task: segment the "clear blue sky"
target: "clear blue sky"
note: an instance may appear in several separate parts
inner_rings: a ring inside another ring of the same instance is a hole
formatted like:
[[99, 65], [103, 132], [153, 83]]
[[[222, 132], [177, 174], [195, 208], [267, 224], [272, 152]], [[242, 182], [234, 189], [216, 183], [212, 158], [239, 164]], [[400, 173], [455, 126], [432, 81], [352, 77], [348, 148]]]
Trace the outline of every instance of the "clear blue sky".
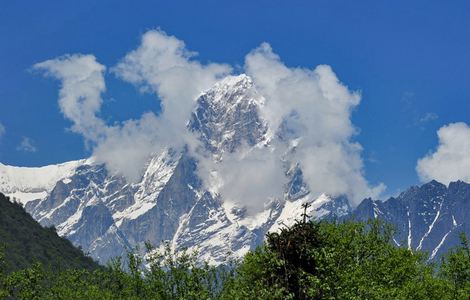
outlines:
[[[362, 102], [353, 115], [353, 123], [361, 130], [356, 140], [363, 144], [366, 176], [372, 183], [385, 182], [390, 194], [419, 181], [415, 169], [417, 160], [437, 145], [436, 130], [444, 124], [459, 121], [470, 123], [470, 2], [466, 1], [244, 1], [53, 1], [3, 1], [0, 5], [0, 123], [7, 129], [0, 141], [0, 162], [13, 165], [36, 166], [86, 157], [90, 154], [83, 144], [82, 136], [66, 131], [70, 124], [59, 111], [57, 100], [57, 82], [43, 77], [30, 70], [33, 64], [68, 53], [93, 53], [103, 65], [112, 66], [129, 51], [138, 45], [141, 34], [150, 29], [159, 28], [185, 41], [189, 49], [199, 52], [201, 60], [242, 65], [245, 54], [266, 40], [289, 66], [313, 67], [319, 64], [330, 64], [341, 80], [351, 88], [362, 90]], [[118, 80], [111, 74], [106, 74], [107, 90], [101, 115], [110, 122], [139, 117], [144, 110], [158, 110], [158, 104], [151, 95], [142, 95], [132, 86]], [[26, 136], [37, 151], [23, 151], [18, 147]]]

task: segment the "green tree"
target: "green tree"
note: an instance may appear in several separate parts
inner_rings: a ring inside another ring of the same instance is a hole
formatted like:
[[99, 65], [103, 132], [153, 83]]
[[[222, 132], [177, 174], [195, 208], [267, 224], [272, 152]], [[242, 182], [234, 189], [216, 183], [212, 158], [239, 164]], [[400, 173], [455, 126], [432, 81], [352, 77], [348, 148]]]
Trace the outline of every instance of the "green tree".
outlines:
[[445, 296], [442, 282], [436, 279], [434, 267], [425, 263], [425, 254], [418, 252], [413, 252], [407, 249], [395, 247], [392, 243], [393, 229], [378, 220], [367, 223], [347, 222], [340, 223], [332, 222], [308, 222], [304, 220], [282, 230], [278, 233], [269, 234], [265, 245], [248, 254], [237, 269], [235, 278], [227, 284], [224, 296], [228, 299], [232, 298], [245, 299], [253, 298], [266, 299], [439, 299]]
[[136, 249], [128, 253], [127, 259], [116, 258], [105, 267], [92, 270], [85, 268], [54, 269], [40, 264], [35, 264], [22, 270], [6, 273], [2, 267], [5, 255], [0, 250], [0, 299], [440, 299], [467, 299], [470, 292], [470, 251], [467, 239], [462, 235], [462, 245], [451, 250], [442, 260], [440, 265], [427, 263], [427, 254], [397, 247], [392, 242], [393, 228], [379, 221], [372, 221], [368, 223], [351, 222], [308, 222], [305, 218], [291, 226], [286, 226], [277, 233], [268, 234], [265, 244], [250, 252], [239, 263], [229, 262], [230, 266], [216, 267], [197, 261], [198, 253], [185, 251], [175, 253], [168, 242], [157, 250], [148, 244], [144, 253]]
[[441, 262], [440, 275], [442, 279], [446, 280], [448, 289], [449, 289], [453, 299], [470, 299], [470, 249], [468, 240], [464, 233], [460, 234], [461, 245], [450, 250], [448, 254], [442, 257]]
[[8, 295], [5, 285], [5, 262], [4, 247], [0, 245], [0, 299], [3, 299], [7, 297]]

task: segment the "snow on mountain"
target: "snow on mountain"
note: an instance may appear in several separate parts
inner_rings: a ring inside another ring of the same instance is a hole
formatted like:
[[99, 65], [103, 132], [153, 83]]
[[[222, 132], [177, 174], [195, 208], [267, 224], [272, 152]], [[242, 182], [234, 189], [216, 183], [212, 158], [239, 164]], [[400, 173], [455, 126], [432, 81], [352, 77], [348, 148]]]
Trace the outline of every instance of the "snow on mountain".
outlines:
[[[228, 257], [238, 258], [262, 243], [267, 232], [279, 230], [283, 226], [290, 225], [302, 216], [304, 203], [311, 203], [306, 212], [311, 218], [324, 219], [348, 218], [352, 210], [346, 198], [312, 195], [304, 181], [301, 167], [297, 164], [289, 162], [289, 151], [282, 157], [288, 182], [283, 194], [267, 203], [262, 211], [249, 214], [245, 208], [221, 198], [214, 187], [205, 186], [198, 172], [198, 160], [187, 150], [167, 149], [152, 156], [139, 182], [130, 184], [122, 177], [109, 174], [104, 166], [96, 163], [92, 159], [76, 161], [38, 168], [19, 168], [0, 164], [0, 191], [18, 198], [30, 214], [44, 226], [55, 226], [59, 234], [67, 238], [103, 263], [116, 256], [125, 255], [126, 251], [136, 246], [141, 246], [148, 241], [158, 248], [164, 240], [169, 242], [172, 250], [197, 249], [201, 258], [215, 264], [224, 263]], [[266, 100], [257, 93], [251, 78], [243, 74], [238, 76], [229, 76], [202, 93], [196, 100], [196, 107], [188, 122], [188, 129], [198, 137], [203, 149], [216, 160], [222, 160], [224, 153], [231, 153], [242, 147], [270, 147], [271, 130], [259, 113]], [[449, 192], [442, 186], [438, 185], [421, 195], [418, 189], [412, 189], [398, 198], [382, 202], [366, 200], [357, 208], [355, 214], [363, 219], [381, 217], [398, 225], [401, 233], [395, 237], [397, 242], [402, 242], [410, 231], [410, 246], [432, 251], [435, 256], [455, 241], [455, 234], [460, 228], [468, 230], [467, 215], [470, 192], [449, 186]], [[293, 141], [290, 145], [295, 149], [295, 140], [288, 138], [296, 135], [288, 125], [275, 134]], [[455, 204], [453, 199], [467, 199], [465, 208]]]
[[261, 95], [257, 93], [252, 80], [246, 75], [242, 74], [237, 76], [229, 76], [214, 85], [214, 87], [202, 93], [197, 100], [197, 105], [191, 117], [188, 127], [191, 131], [196, 133], [207, 150], [213, 153], [216, 157], [220, 157], [225, 151], [232, 152], [243, 143], [253, 146], [266, 140], [266, 135], [268, 128], [266, 122], [262, 120], [259, 114], [259, 107], [263, 105], [265, 100]]
[[290, 226], [294, 224], [296, 220], [299, 220], [301, 215], [304, 213], [304, 209], [303, 205], [306, 203], [309, 204], [305, 212], [309, 218], [315, 219], [336, 218], [344, 217], [352, 211], [346, 198], [341, 197], [333, 198], [325, 194], [321, 194], [317, 199], [311, 199], [308, 196], [294, 201], [286, 201], [283, 209], [280, 215], [268, 232], [278, 232], [281, 226]]
[[[118, 210], [113, 214], [113, 218], [118, 226], [120, 225], [123, 219], [135, 219], [149, 210], [156, 205], [155, 200], [172, 175], [177, 164], [180, 158], [179, 154], [172, 150], [168, 150], [151, 159], [144, 174], [141, 182], [135, 187], [138, 187], [134, 196], [134, 203], [123, 210]], [[120, 201], [118, 199], [114, 201]]]
[[45, 198], [49, 192], [53, 189], [57, 182], [61, 180], [69, 180], [66, 178], [74, 173], [75, 169], [79, 166], [87, 163], [87, 160], [77, 160], [55, 165], [51, 165], [40, 167], [18, 167], [6, 165], [0, 163], [0, 191], [10, 197], [24, 204], [32, 200]]
[[[291, 179], [288, 192], [266, 205], [265, 210], [255, 215], [249, 215], [244, 208], [228, 202], [204, 185], [197, 172], [197, 160], [186, 150], [181, 151], [169, 149], [156, 154], [149, 160], [140, 182], [130, 184], [122, 177], [109, 174], [103, 165], [81, 161], [35, 169], [26, 169], [14, 176], [9, 172], [3, 171], [2, 189], [11, 194], [16, 191], [29, 192], [42, 192], [41, 197], [33, 197], [23, 202], [27, 211], [44, 226], [55, 226], [59, 234], [65, 236], [103, 263], [117, 255], [123, 255], [127, 249], [149, 241], [158, 247], [164, 241], [169, 241], [173, 250], [198, 249], [201, 257], [215, 264], [225, 261], [227, 256], [240, 257], [262, 242], [266, 233], [277, 224], [292, 222], [300, 213], [301, 204], [307, 201], [308, 194], [298, 166], [286, 175]], [[251, 79], [245, 75], [227, 77], [202, 93], [196, 100], [196, 107], [188, 123], [188, 129], [198, 137], [205, 150], [211, 153], [216, 160], [221, 158], [225, 152], [234, 152], [242, 146], [253, 147], [268, 144], [268, 124], [262, 120], [259, 111], [265, 100], [257, 92]], [[329, 197], [327, 201], [317, 201], [318, 205], [312, 206], [312, 215], [336, 214], [325, 207], [325, 202], [335, 202]], [[38, 170], [44, 170], [40, 175]]]
[[451, 247], [459, 244], [459, 234], [463, 232], [470, 233], [470, 188], [470, 184], [462, 182], [451, 182], [448, 187], [434, 180], [419, 187], [412, 187], [395, 198], [393, 197], [385, 201], [374, 201], [370, 199], [364, 200], [355, 210], [353, 214], [356, 219], [365, 220], [372, 218], [380, 218], [395, 226], [397, 231], [394, 237], [395, 243], [411, 249], [424, 250], [429, 253], [431, 260], [446, 252]]

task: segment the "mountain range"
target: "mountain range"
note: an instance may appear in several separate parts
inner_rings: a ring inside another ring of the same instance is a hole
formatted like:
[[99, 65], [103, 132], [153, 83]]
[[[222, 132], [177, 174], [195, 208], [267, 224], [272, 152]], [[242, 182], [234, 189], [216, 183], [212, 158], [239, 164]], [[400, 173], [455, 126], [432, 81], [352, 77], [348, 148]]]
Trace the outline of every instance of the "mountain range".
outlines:
[[[101, 263], [105, 263], [111, 258], [125, 254], [127, 250], [148, 242], [156, 246], [162, 245], [162, 241], [168, 241], [173, 251], [198, 248], [199, 258], [214, 264], [224, 263], [229, 257], [238, 258], [262, 243], [267, 232], [278, 230], [282, 226], [290, 225], [301, 216], [303, 203], [311, 203], [306, 214], [315, 219], [337, 219], [354, 218], [360, 220], [380, 217], [398, 228], [393, 240], [399, 246], [428, 251], [432, 260], [457, 243], [459, 232], [469, 232], [470, 184], [455, 181], [446, 186], [435, 181], [415, 187], [385, 201], [366, 199], [353, 209], [346, 196], [313, 195], [304, 181], [300, 164], [289, 162], [289, 150], [283, 162], [288, 182], [284, 187], [284, 194], [266, 203], [261, 211], [249, 212], [244, 206], [227, 201], [201, 179], [198, 159], [187, 149], [174, 149], [169, 147], [159, 153], [154, 153], [149, 159], [138, 183], [129, 183], [123, 176], [109, 173], [105, 166], [92, 158], [35, 168], [16, 167], [0, 164], [0, 190], [14, 201], [20, 202], [33, 218], [46, 227], [55, 226], [59, 235], [67, 238]], [[260, 115], [258, 108], [265, 99], [257, 93], [251, 78], [245, 75], [227, 77], [200, 95], [196, 101], [196, 106], [187, 124], [188, 130], [196, 135], [204, 151], [216, 161], [221, 159], [224, 153], [232, 153], [243, 147], [250, 149], [271, 147], [272, 133]], [[282, 127], [279, 136], [289, 134], [287, 127], [283, 133]]]

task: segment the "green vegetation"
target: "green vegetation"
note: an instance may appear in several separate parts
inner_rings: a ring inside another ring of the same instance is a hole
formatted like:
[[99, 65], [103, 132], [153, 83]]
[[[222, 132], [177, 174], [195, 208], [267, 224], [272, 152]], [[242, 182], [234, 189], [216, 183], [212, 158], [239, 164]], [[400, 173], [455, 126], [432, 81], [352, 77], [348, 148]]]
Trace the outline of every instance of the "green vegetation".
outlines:
[[24, 210], [20, 204], [9, 202], [11, 201], [0, 192], [0, 248], [7, 249], [4, 252], [4, 267], [6, 272], [13, 271], [29, 267], [36, 262], [40, 263], [47, 268], [58, 269], [75, 268], [94, 269], [100, 266], [90, 258], [86, 256], [69, 241], [58, 236], [54, 228], [44, 228], [39, 224]]
[[242, 261], [218, 268], [204, 264], [196, 263], [196, 253], [173, 253], [168, 245], [158, 252], [148, 244], [145, 258], [132, 252], [128, 254], [128, 259], [124, 262], [119, 259], [113, 261], [105, 268], [64, 268], [58, 273], [38, 263], [21, 270], [9, 272], [4, 263], [8, 260], [10, 249], [6, 248], [4, 254], [0, 251], [0, 298], [29, 299], [443, 299], [470, 299], [470, 248], [466, 237], [462, 235], [462, 244], [451, 251], [437, 264], [428, 264], [424, 253], [411, 251], [393, 246], [392, 239], [393, 229], [377, 220], [366, 224], [354, 222], [307, 222], [305, 218], [292, 226], [283, 228], [279, 233], [268, 234], [265, 244], [245, 256]]
[[470, 261], [468, 244], [464, 244], [443, 260], [442, 264], [445, 268], [426, 263], [426, 254], [395, 247], [391, 242], [393, 230], [380, 222], [375, 221], [367, 224], [351, 222], [339, 223], [328, 223], [300, 222], [289, 228], [283, 229], [279, 234], [275, 233], [269, 235], [265, 246], [247, 255], [237, 270], [237, 275], [233, 278], [227, 291], [231, 298], [248, 299], [427, 299], [467, 299], [470, 291]]

